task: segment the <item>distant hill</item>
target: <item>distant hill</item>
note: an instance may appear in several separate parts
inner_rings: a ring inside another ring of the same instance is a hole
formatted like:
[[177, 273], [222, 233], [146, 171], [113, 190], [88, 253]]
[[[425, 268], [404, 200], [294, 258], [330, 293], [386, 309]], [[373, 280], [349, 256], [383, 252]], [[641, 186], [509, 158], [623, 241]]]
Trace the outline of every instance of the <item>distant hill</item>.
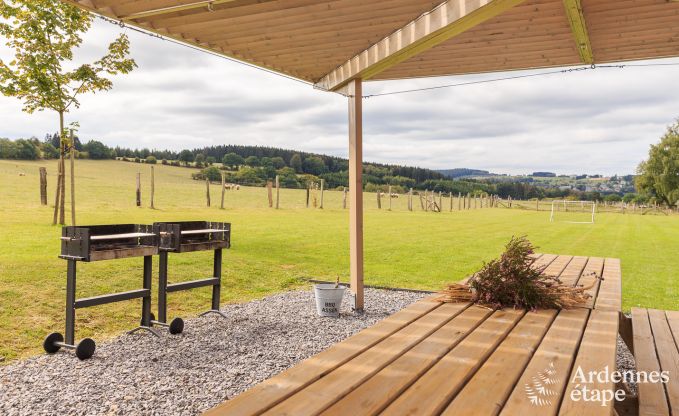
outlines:
[[489, 172], [490, 171], [483, 170], [463, 168], [457, 168], [453, 169], [438, 170], [436, 171], [440, 173], [449, 178], [453, 178], [474, 177], [492, 176], [496, 175]]

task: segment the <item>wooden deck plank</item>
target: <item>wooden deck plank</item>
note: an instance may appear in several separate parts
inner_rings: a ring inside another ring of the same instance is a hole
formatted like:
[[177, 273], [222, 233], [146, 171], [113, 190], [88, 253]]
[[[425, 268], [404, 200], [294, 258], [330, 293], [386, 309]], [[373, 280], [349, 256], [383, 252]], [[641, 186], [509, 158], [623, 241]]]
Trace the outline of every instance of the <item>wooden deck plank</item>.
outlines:
[[376, 415], [398, 396], [480, 324], [493, 312], [488, 309], [476, 306], [471, 306], [440, 329], [388, 366], [322, 413], [325, 416], [336, 415], [340, 416], [351, 415]]
[[601, 281], [596, 279], [602, 276], [604, 264], [604, 258], [590, 257], [581, 275], [580, 279], [576, 283], [578, 286], [587, 287], [594, 283], [596, 284], [590, 289], [586, 291], [591, 297], [589, 298], [584, 306], [588, 308], [593, 308], [598, 294], [599, 286]]
[[[656, 371], [660, 371], [660, 366], [654, 345], [653, 335], [647, 310], [640, 308], [632, 308], [633, 340], [635, 354], [635, 358], [637, 371], [643, 371], [647, 372]], [[639, 415], [669, 415], [669, 410], [663, 385], [657, 383], [638, 383], [639, 411]]]
[[571, 260], [566, 267], [559, 276], [559, 278], [564, 285], [571, 286], [575, 286], [581, 275], [587, 263], [587, 257], [575, 256]]
[[[565, 269], [573, 258], [572, 256], [564, 255], [559, 255], [544, 269], [544, 273], [548, 275], [555, 276], [559, 277]], [[548, 254], [544, 256], [549, 256]]]
[[542, 310], [535, 312], [528, 312], [467, 384], [453, 400], [442, 414], [450, 416], [457, 415], [497, 415], [512, 391], [517, 381], [557, 314], [557, 310]]
[[278, 415], [292, 415], [296, 416], [313, 415], [326, 409], [359, 385], [405, 353], [444, 325], [467, 308], [470, 304], [454, 303], [445, 303], [438, 308], [430, 312], [343, 365], [266, 412], [263, 414]]
[[[610, 416], [613, 412], [614, 401], [603, 404], [597, 401], [579, 400], [571, 400], [572, 392], [577, 389], [581, 391], [585, 385], [580, 385], [577, 378], [578, 374], [587, 376], [588, 371], [604, 372], [607, 368], [609, 374], [616, 370], [617, 339], [618, 333], [618, 312], [611, 310], [601, 310], [593, 309], [590, 314], [567, 387], [564, 400], [560, 409], [559, 415], [603, 415]], [[591, 391], [595, 390], [602, 391], [615, 391], [615, 383], [611, 380], [602, 382], [599, 378], [594, 378], [593, 383], [587, 383], [586, 387]]]
[[675, 342], [665, 311], [653, 309], [649, 309], [648, 314], [656, 348], [657, 355], [659, 360], [661, 371], [667, 371], [670, 376], [668, 382], [664, 384], [671, 414], [675, 415], [679, 415], [679, 381], [676, 375], [679, 375], [679, 351]]
[[433, 301], [433, 297], [428, 297], [413, 304], [352, 336], [344, 341], [335, 345], [316, 355], [305, 360], [293, 367], [257, 385], [242, 393], [235, 398], [224, 402], [206, 412], [205, 415], [245, 415], [258, 414], [270, 408], [376, 344], [431, 311], [439, 307], [441, 303]]
[[[589, 309], [580, 308], [568, 310], [561, 310], [549, 329], [516, 385], [500, 414], [508, 416], [552, 415], [556, 414], [568, 380], [569, 373], [589, 315]], [[540, 386], [535, 385], [536, 378], [549, 372], [551, 383], [545, 391], [535, 393]]]
[[620, 259], [606, 258], [604, 263], [603, 276], [603, 280], [600, 284], [600, 288], [595, 303], [595, 309], [621, 311], [621, 298], [622, 292]]
[[415, 415], [422, 416], [440, 413], [447, 406], [451, 400], [502, 341], [526, 312], [520, 310], [504, 309], [495, 312], [482, 323], [477, 329], [454, 348], [387, 407], [381, 414], [385, 415]]

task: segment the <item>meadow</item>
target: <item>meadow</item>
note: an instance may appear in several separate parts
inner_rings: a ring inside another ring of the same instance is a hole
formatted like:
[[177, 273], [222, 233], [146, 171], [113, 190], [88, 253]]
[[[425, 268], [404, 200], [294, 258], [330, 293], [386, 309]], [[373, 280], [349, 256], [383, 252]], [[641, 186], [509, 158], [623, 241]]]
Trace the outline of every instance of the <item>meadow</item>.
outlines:
[[[386, 210], [388, 202], [383, 199], [382, 210], [376, 210], [376, 194], [365, 194], [365, 278], [368, 285], [436, 290], [477, 270], [483, 262], [497, 256], [512, 235], [526, 235], [542, 252], [590, 256], [617, 257], [622, 260], [624, 309], [636, 306], [679, 310], [676, 255], [679, 251], [679, 216], [598, 213], [595, 224], [549, 223], [549, 212], [499, 208], [458, 211], [437, 213], [422, 212], [416, 199], [414, 213], [406, 210], [406, 197], [392, 200], [392, 211]], [[189, 179], [193, 169], [155, 165], [155, 208], [149, 209], [150, 166], [125, 162], [77, 160], [76, 165], [77, 224], [138, 223], [179, 220], [211, 220], [232, 222], [232, 248], [224, 254], [222, 302], [242, 302], [284, 290], [309, 287], [304, 278], [348, 280], [348, 210], [342, 209], [342, 192], [326, 191], [323, 209], [305, 207], [304, 190], [281, 190], [280, 210], [269, 209], [265, 188], [246, 188], [226, 193], [225, 210], [219, 209], [220, 186], [212, 186], [212, 208], [205, 207], [205, 183]], [[56, 173], [56, 161], [25, 162], [1, 160], [0, 165], [0, 356], [6, 361], [41, 353], [43, 336], [54, 331], [63, 332], [63, 310], [66, 276], [66, 262], [58, 258], [60, 227], [51, 225]], [[78, 297], [135, 289], [141, 286], [141, 258], [79, 264]], [[78, 310], [76, 338], [89, 336], [100, 342], [134, 327], [140, 319], [140, 301], [132, 301]], [[207, 277], [211, 270], [211, 252], [170, 256], [170, 282]], [[193, 317], [209, 306], [210, 290], [205, 288], [169, 295], [169, 316]], [[38, 167], [47, 166], [50, 206], [40, 206]], [[143, 207], [135, 207], [136, 172], [142, 172]]]

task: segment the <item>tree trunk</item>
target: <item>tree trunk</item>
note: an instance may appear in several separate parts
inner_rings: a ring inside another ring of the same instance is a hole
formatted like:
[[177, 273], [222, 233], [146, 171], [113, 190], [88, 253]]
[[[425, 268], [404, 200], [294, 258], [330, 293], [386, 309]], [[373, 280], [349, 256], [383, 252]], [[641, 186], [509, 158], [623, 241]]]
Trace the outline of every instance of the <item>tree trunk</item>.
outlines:
[[61, 163], [59, 160], [58, 162], [57, 179], [55, 195], [54, 213], [53, 218], [53, 222], [52, 226], [57, 224], [58, 216], [61, 186]]
[[76, 226], [76, 219], [75, 196], [75, 187], [74, 164], [75, 153], [73, 133], [71, 129], [70, 136], [71, 145], [70, 154], [70, 169], [71, 191], [71, 218], [72, 226]]
[[60, 126], [59, 135], [59, 150], [58, 173], [54, 213], [53, 221], [53, 225], [57, 225], [57, 217], [59, 221], [59, 224], [64, 225], [65, 221], [64, 215], [65, 195], [65, 169], [64, 156], [65, 150], [63, 133], [64, 129], [64, 116], [63, 112], [59, 112], [59, 122]]

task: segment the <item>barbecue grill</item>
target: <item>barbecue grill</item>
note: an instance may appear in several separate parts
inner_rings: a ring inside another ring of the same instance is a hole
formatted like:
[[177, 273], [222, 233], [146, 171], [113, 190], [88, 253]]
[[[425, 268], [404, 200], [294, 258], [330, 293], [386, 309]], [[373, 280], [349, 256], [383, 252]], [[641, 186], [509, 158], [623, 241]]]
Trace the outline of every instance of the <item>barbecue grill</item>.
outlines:
[[[212, 286], [212, 302], [211, 309], [205, 312], [201, 316], [210, 313], [214, 313], [226, 317], [219, 309], [220, 301], [221, 274], [222, 262], [222, 249], [230, 247], [230, 223], [201, 221], [192, 221], [188, 222], [154, 222], [154, 231], [159, 237], [159, 274], [158, 297], [158, 320], [152, 320], [153, 324], [168, 326], [166, 322], [167, 316], [167, 293], [181, 291], [201, 287]], [[168, 284], [168, 261], [169, 253], [182, 253], [214, 250], [213, 272], [212, 276], [204, 279]], [[172, 333], [174, 325], [179, 325], [180, 318], [176, 318], [169, 326]]]
[[[141, 325], [129, 333], [139, 330], [146, 330], [157, 336], [159, 335], [151, 328], [151, 302], [152, 256], [158, 253], [158, 236], [151, 225], [131, 224], [117, 224], [119, 225], [74, 226], [64, 227], [62, 230], [60, 258], [65, 259], [67, 263], [66, 309], [65, 318], [65, 337], [59, 333], [51, 333], [45, 340], [43, 346], [46, 352], [54, 353], [63, 348], [74, 349], [78, 358], [85, 359], [92, 357], [96, 347], [95, 342], [89, 338], [85, 338], [75, 345], [75, 309], [89, 307], [138, 298], [142, 298]], [[130, 257], [143, 257], [143, 283], [141, 289], [86, 298], [76, 299], [76, 265], [78, 261], [87, 262], [126, 258]]]

